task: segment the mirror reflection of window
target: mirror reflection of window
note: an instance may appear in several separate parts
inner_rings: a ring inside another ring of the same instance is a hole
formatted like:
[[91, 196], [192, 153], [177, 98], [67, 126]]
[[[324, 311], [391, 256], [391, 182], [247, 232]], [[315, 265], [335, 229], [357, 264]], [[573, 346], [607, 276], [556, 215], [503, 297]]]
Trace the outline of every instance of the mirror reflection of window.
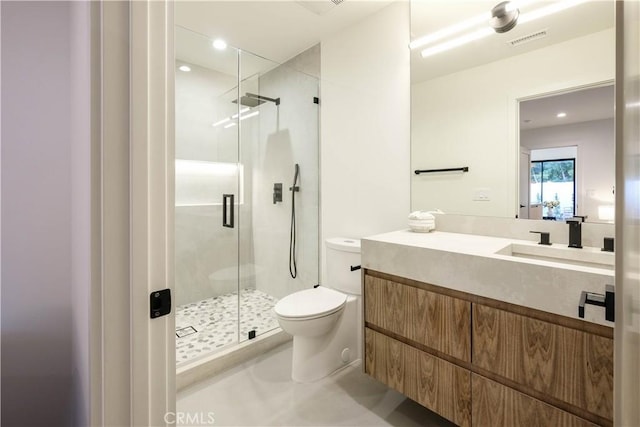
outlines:
[[[569, 159], [543, 160], [536, 160], [531, 162], [531, 171], [530, 178], [531, 188], [530, 192], [532, 205], [537, 204], [542, 204], [543, 219], [552, 220], [565, 220], [573, 217], [576, 213], [575, 200], [576, 202], [575, 158]], [[536, 151], [545, 151], [543, 150], [532, 150], [532, 157], [535, 158], [537, 154]]]
[[[615, 196], [611, 190], [615, 180], [613, 85], [605, 84], [524, 100], [519, 103], [519, 134], [521, 158], [520, 165], [520, 218], [565, 220], [575, 215], [586, 216], [589, 222], [606, 221], [601, 212], [603, 206], [613, 206]], [[528, 156], [529, 167], [526, 166]]]

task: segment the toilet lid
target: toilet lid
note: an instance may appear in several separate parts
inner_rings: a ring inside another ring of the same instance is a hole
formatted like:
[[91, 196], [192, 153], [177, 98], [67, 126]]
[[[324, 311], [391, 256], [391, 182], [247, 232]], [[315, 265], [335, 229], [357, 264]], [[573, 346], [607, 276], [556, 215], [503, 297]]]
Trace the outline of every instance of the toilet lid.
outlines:
[[320, 287], [305, 290], [296, 292], [285, 297], [276, 304], [274, 309], [277, 315], [281, 317], [292, 318], [309, 318], [320, 317], [334, 313], [343, 307], [346, 302], [347, 296], [334, 290], [320, 286]]

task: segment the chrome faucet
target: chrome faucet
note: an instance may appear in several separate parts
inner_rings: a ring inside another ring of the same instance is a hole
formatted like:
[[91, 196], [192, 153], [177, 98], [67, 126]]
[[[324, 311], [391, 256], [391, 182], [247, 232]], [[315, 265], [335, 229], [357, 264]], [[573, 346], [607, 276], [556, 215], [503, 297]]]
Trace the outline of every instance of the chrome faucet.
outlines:
[[574, 216], [573, 218], [566, 221], [569, 226], [569, 247], [576, 248], [582, 248], [581, 239], [581, 226], [587, 216]]

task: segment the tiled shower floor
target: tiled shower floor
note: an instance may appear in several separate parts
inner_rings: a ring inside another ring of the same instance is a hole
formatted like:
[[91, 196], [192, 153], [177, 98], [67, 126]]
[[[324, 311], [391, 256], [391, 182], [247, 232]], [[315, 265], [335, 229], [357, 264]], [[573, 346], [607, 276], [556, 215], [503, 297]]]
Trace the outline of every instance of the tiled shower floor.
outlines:
[[[237, 330], [238, 316], [238, 293], [231, 293], [176, 307], [176, 360], [177, 364], [193, 360], [207, 354], [215, 352], [231, 343], [237, 342], [238, 338]], [[278, 322], [273, 309], [278, 300], [274, 297], [255, 289], [243, 289], [240, 294], [240, 337], [241, 341], [247, 340], [249, 331], [255, 330], [258, 335], [278, 327]]]

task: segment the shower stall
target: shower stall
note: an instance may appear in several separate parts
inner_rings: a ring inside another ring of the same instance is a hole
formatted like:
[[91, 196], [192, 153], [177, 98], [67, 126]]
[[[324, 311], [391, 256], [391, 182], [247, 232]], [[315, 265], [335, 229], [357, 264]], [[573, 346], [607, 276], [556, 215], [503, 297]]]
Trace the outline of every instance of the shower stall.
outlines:
[[279, 328], [272, 308], [279, 299], [295, 291], [309, 288], [318, 283], [319, 265], [319, 47], [312, 48], [282, 64], [231, 47], [216, 49], [209, 38], [180, 27], [176, 27], [176, 46], [175, 114], [176, 118], [175, 241], [176, 359], [179, 368]]

